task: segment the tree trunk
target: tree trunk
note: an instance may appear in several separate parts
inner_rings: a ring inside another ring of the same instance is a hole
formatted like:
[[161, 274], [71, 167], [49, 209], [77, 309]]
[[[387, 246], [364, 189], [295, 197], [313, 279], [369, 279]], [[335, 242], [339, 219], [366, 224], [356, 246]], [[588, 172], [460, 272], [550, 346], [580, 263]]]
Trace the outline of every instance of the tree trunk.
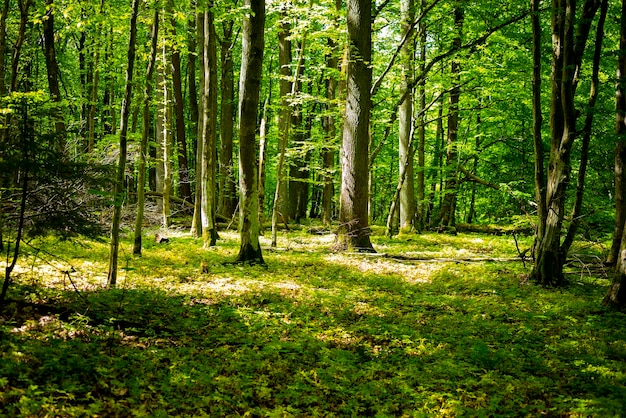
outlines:
[[146, 78], [144, 90], [143, 101], [142, 129], [140, 147], [138, 168], [137, 195], [137, 212], [134, 233], [134, 239], [133, 254], [137, 255], [141, 255], [142, 251], [142, 231], [144, 215], [145, 203], [146, 172], [148, 148], [148, 137], [150, 133], [151, 118], [150, 109], [150, 102], [153, 90], [152, 83], [156, 59], [159, 21], [159, 14], [158, 9], [155, 9], [152, 29], [151, 34], [151, 49], [146, 71]]
[[119, 242], [119, 235], [121, 212], [123, 199], [124, 179], [126, 163], [127, 149], [127, 136], [128, 122], [132, 96], [132, 90], [133, 72], [135, 60], [135, 48], [137, 33], [137, 22], [138, 6], [139, 0], [132, 0], [130, 24], [130, 36], [127, 54], [127, 64], [125, 89], [121, 112], [119, 147], [119, 157], [114, 194], [115, 201], [111, 233], [110, 253], [108, 277], [108, 287], [115, 287], [117, 280], [117, 273]]
[[7, 92], [6, 83], [6, 69], [5, 56], [7, 43], [6, 42], [6, 20], [8, 15], [10, 0], [4, 0], [0, 12], [0, 95], [4, 96]]
[[590, 92], [587, 106], [585, 110], [586, 114], [584, 126], [582, 130], [582, 140], [580, 160], [580, 164], [578, 172], [576, 193], [575, 200], [571, 215], [570, 225], [560, 250], [562, 254], [567, 255], [574, 241], [576, 234], [582, 215], [582, 211], [585, 181], [586, 172], [589, 155], [589, 150], [592, 133], [592, 129], [599, 86], [599, 80], [600, 64], [604, 34], [604, 27], [608, 6], [608, 0], [602, 0], [600, 14], [596, 32], [595, 46], [592, 69]]
[[565, 208], [566, 193], [571, 173], [571, 150], [577, 135], [576, 128], [577, 114], [574, 101], [578, 75], [591, 23], [600, 3], [595, 0], [586, 0], [576, 36], [575, 35], [576, 13], [575, 0], [553, 0], [553, 47], [551, 121], [551, 145], [546, 194], [546, 218], [542, 236], [537, 236], [535, 244], [535, 263], [531, 276], [537, 282], [545, 286], [560, 286], [565, 284], [563, 268], [567, 254], [562, 253], [560, 244]]
[[347, 94], [344, 123], [341, 158], [342, 176], [340, 198], [340, 224], [337, 236], [337, 246], [341, 249], [353, 248], [362, 251], [374, 251], [370, 238], [371, 231], [369, 226], [368, 211], [369, 145], [369, 130], [371, 106], [370, 90], [372, 85], [371, 52], [371, 0], [347, 0], [348, 55], [347, 74]]
[[[203, 166], [202, 161], [204, 153], [203, 149], [204, 145], [202, 140], [204, 129], [202, 118], [204, 114], [204, 101], [201, 99], [198, 106], [198, 123], [196, 127], [196, 166], [195, 175], [196, 183], [194, 203], [194, 211], [192, 219], [191, 235], [197, 238], [202, 237], [202, 199], [204, 187], [202, 181]], [[203, 52], [204, 38], [204, 22], [205, 16], [198, 6], [196, 6], [196, 19], [197, 43], [200, 47]], [[202, 52], [198, 55], [201, 72], [199, 70], [199, 91], [203, 94], [207, 80], [205, 80], [204, 61], [204, 53]]]
[[541, 108], [541, 43], [540, 6], [540, 0], [531, 0], [532, 42], [533, 70], [532, 81], [532, 102], [533, 124], [534, 169], [534, 180], [535, 196], [537, 207], [537, 215], [538, 221], [536, 231], [536, 236], [541, 237], [544, 233], [546, 214], [546, 189], [544, 153], [544, 145], [542, 135], [542, 124], [543, 118]]
[[218, 101], [217, 96], [217, 63], [216, 36], [214, 22], [214, 15], [209, 6], [209, 10], [204, 12], [204, 36], [203, 40], [204, 86], [202, 93], [202, 114], [201, 119], [203, 126], [203, 134], [201, 138], [203, 145], [202, 168], [202, 235], [205, 248], [206, 247], [215, 245], [218, 237], [215, 219], [215, 200], [216, 156], [217, 116]]
[[[187, 148], [185, 119], [181, 69], [180, 54], [179, 48], [175, 46], [169, 48], [170, 54], [170, 72], [172, 83], [172, 91], [174, 102], [174, 112], [175, 134], [178, 147], [177, 151], [179, 196], [185, 200], [191, 201], [191, 189]], [[176, 23], [177, 19], [174, 15], [174, 4], [173, 0], [167, 0], [166, 5], [166, 15], [169, 19], [169, 32], [172, 42], [176, 43], [177, 36]]]
[[173, 196], [174, 164], [173, 158], [174, 148], [174, 138], [172, 128], [173, 124], [172, 109], [171, 69], [168, 57], [169, 49], [164, 42], [161, 48], [161, 69], [159, 87], [160, 85], [157, 125], [157, 140], [161, 146], [161, 152], [163, 173], [162, 182], [162, 191], [163, 195], [162, 204], [162, 226], [169, 227], [171, 220], [171, 212], [170, 197]]
[[249, 8], [251, 13], [245, 17], [243, 25], [242, 54], [240, 76], [239, 123], [240, 141], [239, 156], [240, 200], [240, 211], [239, 230], [241, 242], [237, 262], [259, 263], [264, 264], [259, 239], [258, 204], [258, 160], [256, 142], [256, 132], [258, 105], [262, 76], [262, 70], [264, 46], [265, 10], [265, 0], [245, 0], [244, 5]]
[[[44, 53], [47, 72], [47, 78], [52, 102], [58, 105], [61, 101], [61, 94], [59, 84], [59, 74], [54, 37], [54, 24], [55, 8], [53, 0], [46, 0], [46, 15], [43, 21], [43, 35]], [[64, 152], [65, 148], [65, 141], [63, 133], [65, 132], [65, 125], [63, 121], [63, 114], [58, 107], [54, 107], [51, 114], [55, 122], [56, 142], [57, 151]]]
[[[259, 181], [258, 185], [259, 203], [259, 221], [261, 233], [262, 233], [264, 229], [263, 225], [265, 220], [265, 192], [267, 155], [267, 137], [269, 113], [269, 107], [271, 100], [271, 92], [272, 88], [270, 83], [268, 90], [268, 95], [263, 104], [262, 113], [259, 130], [260, 145], [259, 156]], [[270, 73], [272, 71], [270, 62]]]
[[[426, 79], [423, 77], [417, 85], [418, 95], [418, 124], [417, 163], [418, 167], [417, 176], [417, 204], [416, 227], [418, 231], [422, 231], [425, 227], [426, 221], [427, 203], [425, 189], [425, 127], [426, 123], [425, 119], [426, 105]], [[419, 71], [423, 75], [426, 71], [425, 67], [426, 63], [426, 53], [427, 33], [425, 24], [421, 23], [419, 28], [420, 36], [420, 46]], [[426, 8], [426, 0], [421, 0], [421, 7], [422, 13]]]
[[615, 99], [616, 107], [616, 126], [617, 142], [615, 150], [614, 171], [616, 214], [615, 224], [611, 249], [607, 259], [607, 263], [616, 263], [618, 260], [624, 227], [626, 220], [626, 0], [622, 0], [622, 6], [620, 44], [618, 54], [616, 95]]
[[219, 180], [219, 213], [227, 218], [231, 218], [235, 211], [237, 204], [236, 180], [234, 171], [233, 154], [234, 122], [236, 118], [234, 75], [232, 50], [234, 46], [233, 31], [233, 21], [227, 21], [222, 23], [223, 29], [223, 34], [221, 42], [221, 87], [220, 156], [219, 169], [220, 173]]
[[404, 178], [399, 182], [401, 186], [399, 197], [399, 232], [411, 232], [415, 225], [415, 192], [414, 169], [414, 149], [412, 145], [413, 123], [413, 89], [408, 82], [413, 78], [414, 68], [414, 37], [413, 22], [415, 18], [414, 0], [402, 0], [400, 4], [402, 33], [406, 33], [407, 41], [401, 49], [401, 89], [405, 98], [398, 110], [399, 132], [399, 168], [400, 176]]
[[[447, 141], [446, 154], [446, 172], [445, 189], [442, 204], [437, 218], [439, 226], [444, 227], [453, 227], [455, 224], [455, 211], [458, 188], [458, 172], [457, 167], [458, 163], [457, 142], [458, 138], [459, 118], [460, 80], [461, 66], [458, 59], [453, 59], [451, 66], [451, 71], [453, 87], [450, 92]], [[457, 3], [454, 11], [455, 27], [457, 31], [456, 35], [453, 41], [453, 48], [460, 48], [462, 44], [462, 36], [464, 17], [464, 11], [463, 6]]]
[[[620, 27], [620, 43], [617, 68], [616, 103], [616, 132], [618, 136], [618, 140], [626, 149], [626, 0], [622, 0], [621, 8]], [[626, 229], [622, 224], [622, 230], [621, 243], [618, 254], [615, 258], [616, 266], [612, 281], [603, 301], [604, 304], [618, 308], [623, 308], [626, 304]], [[617, 165], [618, 159], [616, 154], [616, 177], [623, 174], [624, 162], [624, 158], [619, 159], [621, 172], [617, 172], [618, 167]], [[616, 212], [616, 230], [618, 221]]]

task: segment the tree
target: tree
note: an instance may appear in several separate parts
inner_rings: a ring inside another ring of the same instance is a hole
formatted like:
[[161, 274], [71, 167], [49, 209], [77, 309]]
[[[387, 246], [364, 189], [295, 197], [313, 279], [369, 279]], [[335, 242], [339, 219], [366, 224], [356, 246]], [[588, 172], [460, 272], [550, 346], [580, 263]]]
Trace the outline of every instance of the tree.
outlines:
[[371, 104], [372, 70], [370, 66], [371, 58], [371, 21], [372, 3], [368, 0], [347, 0], [348, 62], [346, 75], [347, 81], [347, 93], [341, 154], [341, 166], [342, 170], [339, 218], [340, 223], [337, 235], [337, 247], [341, 249], [353, 248], [362, 251], [374, 251], [370, 238], [370, 231], [368, 215], [369, 135]]
[[[617, 71], [617, 78], [615, 98], [616, 98], [616, 132], [618, 136], [618, 148], [616, 149], [615, 164], [616, 190], [619, 176], [623, 181], [624, 158], [626, 139], [626, 0], [622, 0], [621, 6], [620, 27], [620, 38]], [[616, 230], [621, 225], [621, 241], [617, 255], [615, 259], [616, 264], [611, 284], [603, 300], [604, 304], [619, 308], [626, 306], [626, 228], [624, 228], [624, 222], [620, 218], [624, 211], [622, 207], [618, 207], [616, 214]], [[618, 204], [623, 203], [618, 200], [616, 195], [616, 200]], [[621, 195], [622, 200], [625, 195]]]
[[399, 199], [399, 230], [405, 232], [409, 232], [414, 228], [415, 210], [414, 155], [413, 138], [413, 103], [414, 95], [409, 83], [413, 76], [414, 70], [414, 38], [413, 22], [415, 18], [415, 5], [413, 0], [402, 0], [400, 5], [401, 9], [402, 30], [410, 40], [404, 44], [401, 51], [401, 83], [402, 93], [405, 98], [400, 106], [398, 119], [399, 123], [399, 159], [400, 172], [404, 174]]
[[117, 280], [117, 271], [119, 244], [120, 244], [119, 237], [121, 210], [123, 201], [124, 179], [127, 155], [127, 133], [132, 94], [132, 88], [133, 74], [135, 59], [135, 49], [137, 34], [137, 24], [138, 4], [139, 0], [132, 0], [130, 23], [130, 34], [127, 55], [126, 84], [122, 106], [119, 140], [119, 156], [115, 186], [114, 187], [114, 210], [111, 230], [110, 251], [108, 278], [108, 283], [109, 287], [115, 287]]
[[242, 51], [239, 94], [239, 127], [240, 137], [239, 160], [240, 196], [240, 209], [239, 230], [241, 242], [237, 262], [244, 262], [264, 264], [259, 240], [258, 195], [258, 162], [256, 138], [256, 130], [259, 99], [262, 76], [262, 67], [264, 51], [265, 0], [245, 0], [244, 4], [249, 10], [244, 20], [242, 34]]
[[553, 0], [552, 7], [553, 56], [552, 60], [550, 124], [551, 138], [545, 202], [545, 219], [539, 219], [543, 224], [536, 230], [543, 231], [542, 235], [536, 235], [535, 252], [535, 261], [531, 275], [538, 283], [547, 286], [562, 286], [565, 282], [563, 271], [566, 255], [561, 247], [561, 233], [563, 225], [567, 187], [570, 181], [572, 147], [578, 135], [576, 124], [578, 113], [575, 107], [575, 97], [583, 56], [593, 19], [600, 5], [599, 0], [586, 0], [583, 6], [581, 16], [576, 18], [576, 5], [574, 0]]
[[137, 255], [141, 255], [142, 249], [142, 233], [145, 204], [146, 171], [148, 152], [148, 139], [150, 132], [151, 115], [150, 112], [150, 101], [153, 89], [152, 82], [156, 59], [159, 21], [159, 13], [158, 8], [155, 8], [151, 34], [151, 45], [149, 58], [146, 71], [144, 92], [142, 105], [143, 105], [142, 128], [139, 155], [137, 190], [137, 212], [134, 233], [134, 239], [133, 254]]

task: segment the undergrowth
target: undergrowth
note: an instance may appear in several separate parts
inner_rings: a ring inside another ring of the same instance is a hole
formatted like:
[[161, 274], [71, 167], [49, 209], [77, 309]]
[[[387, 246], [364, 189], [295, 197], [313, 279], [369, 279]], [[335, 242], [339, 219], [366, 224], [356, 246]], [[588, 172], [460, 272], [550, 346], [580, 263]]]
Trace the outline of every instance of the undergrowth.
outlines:
[[[381, 231], [372, 237], [378, 255], [332, 253], [333, 235], [311, 235], [305, 230], [283, 234], [275, 251], [263, 237], [265, 266], [243, 266], [225, 263], [236, 259], [239, 238], [232, 232], [222, 232], [217, 247], [203, 250], [201, 241], [171, 230], [168, 244], [147, 243], [141, 258], [132, 257], [130, 236], [121, 249], [119, 288], [106, 291], [107, 244], [96, 242], [71, 243], [42, 240], [29, 247], [9, 296], [11, 304], [0, 319], [0, 416], [10, 416], [342, 416], [626, 416], [626, 315], [605, 309], [599, 304], [609, 282], [597, 272], [576, 265], [569, 268], [570, 286], [557, 290], [539, 288], [525, 279], [530, 266], [518, 260], [516, 243], [511, 236], [421, 234], [385, 239]], [[599, 257], [597, 247], [585, 247], [585, 258]], [[518, 246], [530, 246], [530, 238], [519, 238]]]

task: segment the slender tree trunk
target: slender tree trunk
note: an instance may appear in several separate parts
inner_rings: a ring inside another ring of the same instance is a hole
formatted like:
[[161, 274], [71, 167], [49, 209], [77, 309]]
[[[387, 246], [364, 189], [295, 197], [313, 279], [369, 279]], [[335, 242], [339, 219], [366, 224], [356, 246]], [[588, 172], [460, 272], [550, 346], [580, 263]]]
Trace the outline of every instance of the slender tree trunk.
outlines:
[[[54, 37], [55, 34], [54, 29], [55, 5], [53, 0], [46, 0], [46, 16], [43, 20], [43, 41], [45, 61], [47, 70], [47, 78], [52, 102], [59, 104], [61, 101], [61, 94], [59, 84], [59, 76]], [[52, 116], [55, 121], [56, 141], [56, 149], [64, 153], [65, 147], [65, 141], [63, 133], [65, 132], [65, 125], [63, 119], [62, 113], [58, 107], [52, 110]]]
[[26, 35], [26, 26], [28, 22], [29, 14], [29, 10], [33, 0], [20, 0], [18, 1], [20, 13], [20, 22], [17, 37], [13, 47], [10, 81], [9, 86], [9, 92], [16, 92], [19, 72], [19, 65], [22, 49]]
[[414, 37], [413, 22], [415, 18], [414, 0], [401, 0], [400, 5], [402, 17], [402, 32], [407, 34], [408, 40], [401, 49], [401, 68], [402, 74], [401, 89], [405, 98], [398, 110], [399, 132], [399, 175], [404, 177], [399, 183], [401, 187], [399, 198], [399, 232], [411, 232], [415, 225], [415, 192], [414, 169], [414, 149], [412, 145], [413, 123], [413, 88], [408, 84], [414, 76]]
[[148, 137], [150, 133], [151, 116], [150, 111], [150, 102], [153, 90], [152, 83], [156, 59], [159, 21], [158, 7], [154, 12], [154, 16], [151, 34], [151, 49], [146, 71], [146, 78], [142, 106], [143, 106], [142, 127], [138, 167], [137, 202], [137, 212], [134, 233], [134, 239], [133, 254], [137, 255], [141, 255], [142, 251], [142, 232], [144, 216], [145, 201], [146, 172], [148, 148]]
[[115, 287], [117, 280], [117, 272], [119, 241], [119, 234], [122, 203], [123, 201], [124, 177], [126, 164], [127, 148], [127, 134], [129, 114], [131, 105], [132, 91], [133, 72], [135, 60], [135, 49], [137, 33], [137, 22], [138, 6], [139, 0], [132, 0], [130, 24], [130, 37], [127, 55], [126, 81], [123, 102], [122, 101], [120, 128], [119, 157], [115, 187], [114, 194], [115, 202], [111, 233], [110, 256], [109, 262], [108, 281], [109, 287]]
[[[204, 153], [203, 135], [204, 129], [204, 124], [202, 119], [204, 114], [204, 102], [202, 99], [199, 101], [198, 120], [196, 135], [196, 171], [195, 173], [196, 183], [194, 203], [194, 212], [192, 220], [191, 235], [197, 238], [202, 237], [202, 199], [204, 186], [202, 180], [203, 166], [202, 161]], [[196, 18], [197, 42], [203, 52], [204, 39], [204, 22], [205, 16], [197, 5]], [[199, 91], [203, 94], [207, 80], [205, 80], [204, 61], [204, 52], [198, 54], [201, 71], [199, 73]]]
[[589, 155], [589, 148], [592, 134], [592, 130], [599, 85], [599, 80], [600, 64], [604, 34], [604, 27], [608, 6], [608, 0], [602, 0], [600, 14], [596, 31], [595, 47], [592, 67], [591, 84], [589, 97], [584, 126], [582, 130], [582, 140], [580, 160], [580, 164], [578, 172], [576, 193], [575, 200], [571, 215], [571, 221], [565, 238], [562, 243], [560, 251], [564, 257], [568, 254], [569, 250], [573, 244], [582, 214], [583, 201], [586, 171]]
[[220, 130], [219, 195], [219, 213], [228, 218], [233, 217], [237, 204], [237, 195], [233, 156], [233, 141], [236, 116], [233, 53], [234, 42], [232, 21], [222, 22], [223, 34], [220, 45], [221, 51], [220, 57], [221, 61], [221, 92]]
[[173, 195], [174, 165], [173, 156], [175, 143], [173, 130], [172, 103], [171, 73], [169, 54], [169, 49], [164, 42], [161, 48], [161, 62], [160, 85], [157, 128], [160, 128], [160, 133], [157, 134], [157, 138], [160, 139], [163, 174], [162, 181], [162, 225], [166, 228], [170, 226], [171, 220], [171, 198]]
[[259, 181], [258, 185], [259, 203], [259, 221], [261, 233], [264, 231], [265, 213], [265, 192], [267, 153], [267, 135], [268, 129], [269, 107], [271, 100], [271, 82], [270, 85], [268, 95], [263, 104], [262, 113], [259, 130], [260, 143], [259, 158]]
[[[170, 52], [170, 70], [169, 72], [171, 76], [174, 113], [175, 116], [174, 121], [176, 141], [178, 146], [177, 152], [178, 170], [178, 191], [181, 198], [191, 202], [191, 189], [187, 148], [185, 119], [181, 69], [180, 49], [177, 46], [168, 48]], [[172, 42], [177, 42], [177, 20], [174, 14], [174, 0], [167, 0], [166, 4], [165, 17], [169, 19], [169, 32]]]
[[[458, 159], [457, 146], [459, 122], [460, 76], [461, 70], [461, 66], [458, 59], [453, 59], [451, 66], [452, 81], [454, 85], [450, 93], [446, 157], [446, 173], [445, 190], [442, 203], [438, 217], [438, 222], [441, 227], [454, 227], [455, 223], [455, 211], [458, 188]], [[455, 27], [457, 32], [453, 42], [453, 47], [458, 48], [462, 45], [462, 36], [464, 17], [464, 10], [461, 4], [457, 3], [454, 11], [455, 21]]]
[[[196, 20], [197, 14], [195, 13], [197, 1], [193, 0], [190, 9], [194, 11], [188, 20], [188, 35], [187, 74], [187, 79], [189, 99], [189, 106], [190, 118], [193, 126], [192, 131], [197, 132], [199, 120], [198, 93], [196, 81], [197, 49], [197, 24]], [[199, 161], [196, 160], [197, 140], [196, 135], [192, 135], [191, 144], [192, 148], [189, 154], [189, 167], [194, 169], [194, 174], [193, 179], [190, 172], [190, 181], [197, 184], [191, 189], [197, 189], [197, 185], [199, 169]]]
[[249, 8], [251, 13], [244, 18], [243, 31], [239, 97], [239, 127], [240, 137], [239, 160], [240, 196], [240, 213], [239, 228], [241, 244], [237, 262], [259, 263], [264, 264], [259, 239], [258, 206], [258, 161], [256, 141], [256, 132], [258, 105], [262, 76], [264, 46], [265, 10], [265, 0], [245, 0], [244, 5]]
[[211, 9], [213, 4], [209, 4], [209, 10], [204, 12], [203, 62], [204, 66], [204, 89], [202, 93], [202, 115], [203, 133], [202, 137], [203, 147], [202, 170], [202, 236], [205, 247], [214, 246], [218, 237], [215, 219], [216, 190], [215, 189], [216, 167], [217, 108], [218, 104], [217, 91], [218, 86], [217, 79], [217, 65], [216, 36], [214, 22], [214, 15]]
[[533, 143], [534, 147], [534, 180], [535, 196], [537, 207], [537, 215], [538, 221], [535, 233], [537, 237], [542, 237], [544, 234], [546, 214], [546, 189], [544, 153], [544, 145], [542, 135], [542, 125], [543, 119], [541, 107], [541, 33], [542, 33], [540, 21], [540, 0], [531, 0], [532, 42], [533, 69], [532, 82]]
[[0, 9], [0, 95], [5, 95], [7, 90], [6, 85], [6, 66], [5, 57], [7, 46], [6, 39], [7, 31], [6, 22], [9, 10], [10, 0], [4, 0], [2, 4], [2, 9]]
[[292, 84], [289, 80], [291, 76], [291, 71], [290, 67], [292, 58], [291, 43], [290, 37], [291, 33], [291, 29], [285, 9], [281, 14], [280, 28], [278, 32], [279, 66], [280, 81], [279, 82], [279, 91], [281, 103], [278, 122], [278, 141], [277, 148], [278, 159], [276, 171], [276, 186], [272, 210], [272, 233], [271, 246], [276, 248], [277, 242], [277, 227], [280, 220], [286, 223], [288, 219], [288, 183], [284, 176], [285, 156], [289, 140], [291, 125], [291, 109], [289, 101], [289, 95], [292, 90]]
[[[423, 76], [417, 85], [418, 97], [418, 124], [417, 163], [418, 167], [417, 176], [417, 206], [416, 227], [418, 231], [422, 231], [425, 227], [426, 219], [427, 205], [425, 189], [425, 134], [426, 130], [425, 127], [426, 123], [425, 119], [426, 105], [426, 81]], [[421, 23], [419, 29], [420, 35], [420, 39], [419, 43], [420, 47], [419, 70], [420, 74], [425, 74], [426, 70], [426, 55], [427, 33], [425, 24]], [[422, 13], [426, 8], [426, 0], [421, 0], [421, 7]]]
[[371, 105], [372, 70], [370, 65], [371, 59], [371, 0], [348, 0], [347, 5], [348, 54], [347, 75], [347, 96], [345, 113], [341, 156], [342, 174], [340, 201], [340, 224], [337, 236], [337, 246], [341, 249], [353, 248], [362, 251], [374, 251], [370, 238], [371, 231], [369, 226], [368, 209], [369, 147], [369, 132]]

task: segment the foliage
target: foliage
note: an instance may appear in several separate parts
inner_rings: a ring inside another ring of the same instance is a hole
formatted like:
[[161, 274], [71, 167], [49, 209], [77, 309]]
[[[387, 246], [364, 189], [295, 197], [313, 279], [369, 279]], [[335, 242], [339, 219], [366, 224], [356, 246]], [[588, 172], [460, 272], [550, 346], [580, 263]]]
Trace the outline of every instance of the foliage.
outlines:
[[[235, 258], [239, 247], [236, 233], [223, 232], [220, 247], [201, 250], [201, 241], [171, 230], [168, 244], [148, 243], [141, 258], [131, 258], [129, 237], [121, 249], [125, 274], [117, 290], [102, 290], [107, 250], [104, 244], [84, 240], [81, 244], [42, 239], [39, 248], [65, 254], [64, 262], [47, 263], [46, 251], [31, 254], [21, 265], [19, 282], [9, 296], [26, 295], [26, 302], [13, 302], [8, 314], [0, 318], [0, 416], [233, 416], [618, 416], [623, 413], [626, 394], [626, 338], [623, 313], [612, 312], [598, 306], [608, 280], [571, 267], [571, 287], [550, 292], [525, 282], [526, 267], [520, 262], [415, 262], [405, 258], [500, 258], [518, 255], [512, 236], [411, 234], [389, 240], [376, 227], [372, 242], [387, 257], [331, 253], [332, 235], [309, 235], [306, 228], [283, 235], [275, 252], [266, 251], [267, 267], [243, 267], [223, 262]], [[599, 246], [575, 249], [580, 259], [603, 255]], [[531, 238], [518, 238], [521, 246], [530, 246]]]

